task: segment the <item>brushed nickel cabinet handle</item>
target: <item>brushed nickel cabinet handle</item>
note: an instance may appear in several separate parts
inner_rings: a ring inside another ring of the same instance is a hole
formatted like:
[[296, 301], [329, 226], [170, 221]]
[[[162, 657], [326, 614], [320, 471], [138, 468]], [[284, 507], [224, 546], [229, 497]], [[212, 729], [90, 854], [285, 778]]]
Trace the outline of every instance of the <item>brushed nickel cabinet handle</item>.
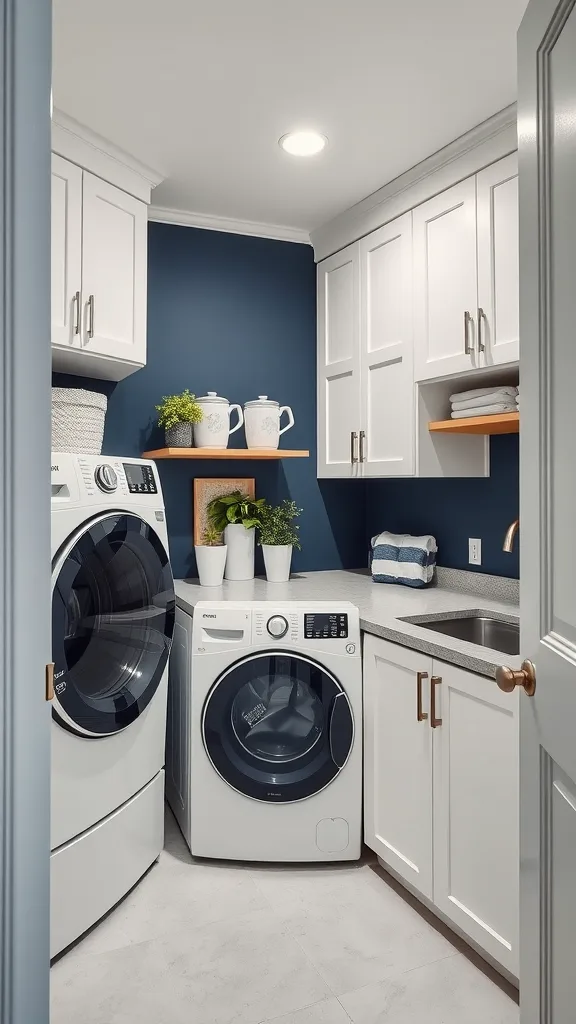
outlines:
[[428, 678], [428, 673], [419, 671], [417, 674], [417, 721], [420, 722], [427, 720], [428, 716], [428, 713], [423, 712], [422, 705], [422, 684], [423, 680]]
[[76, 336], [80, 334], [80, 322], [81, 318], [80, 299], [80, 291], [76, 291], [75, 295], [73, 300], [75, 309], [74, 324], [74, 333]]
[[358, 441], [358, 432], [352, 430], [350, 437], [350, 460], [353, 465], [358, 463], [357, 443]]
[[482, 307], [478, 307], [477, 312], [478, 327], [477, 328], [477, 345], [479, 353], [485, 351], [485, 345], [482, 336], [482, 325], [486, 315]]
[[365, 450], [366, 432], [363, 430], [361, 430], [359, 436], [359, 445], [360, 457], [359, 459], [360, 463], [364, 463], [366, 460], [365, 454]]
[[470, 312], [466, 309], [464, 312], [464, 351], [466, 355], [472, 355], [472, 348], [470, 344], [469, 330], [472, 319]]
[[89, 339], [94, 337], [94, 296], [92, 293], [89, 297], [88, 302], [89, 320], [87, 334]]
[[432, 728], [436, 728], [442, 725], [442, 718], [438, 718], [436, 715], [436, 686], [442, 684], [442, 678], [438, 676], [432, 676], [430, 682], [431, 682], [430, 703], [430, 724]]

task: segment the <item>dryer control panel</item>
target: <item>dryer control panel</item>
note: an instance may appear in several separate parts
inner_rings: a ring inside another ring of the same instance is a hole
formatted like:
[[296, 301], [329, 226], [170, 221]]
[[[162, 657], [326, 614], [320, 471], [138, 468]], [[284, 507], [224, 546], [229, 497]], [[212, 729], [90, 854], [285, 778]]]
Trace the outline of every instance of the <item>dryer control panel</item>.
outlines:
[[347, 602], [305, 602], [239, 601], [201, 602], [196, 603], [193, 616], [194, 652], [199, 654], [220, 653], [233, 650], [278, 648], [283, 650], [298, 649], [319, 653], [323, 652], [346, 657], [361, 655], [359, 616], [357, 608]]

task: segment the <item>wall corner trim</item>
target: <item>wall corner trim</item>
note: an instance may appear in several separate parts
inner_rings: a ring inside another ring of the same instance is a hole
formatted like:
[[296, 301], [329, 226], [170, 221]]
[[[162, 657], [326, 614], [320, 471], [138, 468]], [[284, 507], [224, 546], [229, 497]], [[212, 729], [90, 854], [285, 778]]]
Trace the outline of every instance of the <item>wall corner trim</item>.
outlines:
[[164, 176], [62, 111], [55, 108], [52, 115], [52, 151], [89, 171], [149, 204], [150, 200], [151, 190], [164, 180]]
[[322, 260], [480, 170], [517, 150], [516, 104], [514, 103], [495, 114], [392, 180], [376, 191], [312, 232], [310, 236], [317, 262]]
[[244, 235], [305, 244], [311, 244], [309, 233], [304, 229], [231, 218], [215, 215], [180, 210], [152, 205], [148, 211], [148, 219], [151, 221]]

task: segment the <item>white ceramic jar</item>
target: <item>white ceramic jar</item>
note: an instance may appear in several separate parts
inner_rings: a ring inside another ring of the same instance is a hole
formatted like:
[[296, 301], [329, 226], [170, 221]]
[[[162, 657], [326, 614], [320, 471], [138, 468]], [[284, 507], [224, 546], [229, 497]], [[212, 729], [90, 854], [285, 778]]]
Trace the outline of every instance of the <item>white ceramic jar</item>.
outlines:
[[[229, 436], [243, 425], [244, 419], [241, 406], [236, 404], [230, 405], [229, 401], [213, 392], [209, 391], [207, 395], [197, 399], [202, 409], [203, 417], [200, 423], [194, 425], [194, 438], [195, 446], [199, 448], [227, 448]], [[230, 429], [230, 415], [235, 409], [238, 414], [238, 421], [234, 427]]]
[[[277, 449], [279, 445], [279, 436], [294, 425], [294, 418], [291, 408], [287, 406], [279, 407], [279, 403], [270, 399], [266, 396], [259, 396], [257, 400], [247, 402], [244, 406], [244, 418], [247, 447], [253, 449]], [[280, 429], [280, 420], [284, 411], [288, 416], [288, 423]]]

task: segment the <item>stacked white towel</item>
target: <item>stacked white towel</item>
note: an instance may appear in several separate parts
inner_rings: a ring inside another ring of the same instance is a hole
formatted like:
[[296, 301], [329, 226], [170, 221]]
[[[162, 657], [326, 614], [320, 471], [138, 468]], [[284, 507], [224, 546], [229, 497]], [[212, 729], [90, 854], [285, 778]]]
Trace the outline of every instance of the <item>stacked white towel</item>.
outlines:
[[436, 560], [437, 546], [435, 538], [430, 535], [416, 537], [408, 535], [396, 535], [386, 531], [372, 538], [372, 553], [371, 566], [372, 576], [375, 582], [399, 584], [417, 588], [422, 587], [432, 582]]
[[517, 411], [518, 388], [514, 386], [495, 386], [490, 387], [474, 389], [460, 393], [451, 394], [450, 399], [452, 408], [451, 417], [456, 419], [499, 414]]

